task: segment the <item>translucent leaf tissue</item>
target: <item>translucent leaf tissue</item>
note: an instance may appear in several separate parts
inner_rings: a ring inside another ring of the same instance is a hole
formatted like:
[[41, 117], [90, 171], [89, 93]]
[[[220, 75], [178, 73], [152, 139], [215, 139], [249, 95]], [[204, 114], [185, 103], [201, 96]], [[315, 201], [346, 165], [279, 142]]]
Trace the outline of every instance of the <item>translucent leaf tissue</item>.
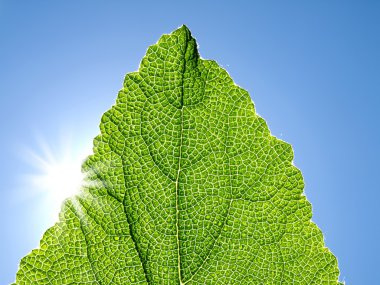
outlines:
[[293, 151], [290, 145], [272, 136], [265, 121], [256, 114], [254, 105], [248, 93], [234, 83], [226, 71], [214, 61], [201, 59], [197, 49], [197, 44], [187, 27], [182, 26], [171, 34], [162, 36], [158, 42], [150, 47], [142, 60], [138, 71], [127, 74], [114, 106], [102, 116], [99, 135], [94, 139], [93, 153], [81, 166], [86, 176], [79, 194], [63, 202], [58, 222], [45, 232], [39, 247], [21, 260], [15, 284], [180, 284], [281, 284], [285, 285], [338, 284], [339, 271], [336, 257], [325, 247], [322, 233], [311, 220], [311, 205], [303, 194], [304, 184], [302, 174], [293, 164]]

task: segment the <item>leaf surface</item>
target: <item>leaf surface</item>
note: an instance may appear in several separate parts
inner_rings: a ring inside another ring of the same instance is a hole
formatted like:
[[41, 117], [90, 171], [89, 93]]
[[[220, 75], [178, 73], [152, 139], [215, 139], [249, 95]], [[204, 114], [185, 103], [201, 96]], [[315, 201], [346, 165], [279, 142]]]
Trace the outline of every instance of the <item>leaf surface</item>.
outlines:
[[103, 115], [100, 126], [101, 134], [94, 139], [94, 153], [83, 163], [83, 171], [88, 174], [80, 193], [64, 202], [58, 222], [45, 233], [38, 248], [22, 259], [15, 284], [190, 284], [338, 284], [339, 271], [336, 258], [324, 245], [322, 233], [311, 220], [311, 206], [303, 194], [304, 183], [300, 171], [292, 164], [293, 152], [290, 145], [272, 136], [264, 120], [256, 114], [253, 102], [246, 91], [234, 84], [228, 73], [213, 61], [200, 59], [196, 42], [186, 27], [182, 26], [171, 34], [162, 36], [158, 43], [150, 46], [137, 71], [126, 75], [123, 88], [119, 93], [115, 105]]

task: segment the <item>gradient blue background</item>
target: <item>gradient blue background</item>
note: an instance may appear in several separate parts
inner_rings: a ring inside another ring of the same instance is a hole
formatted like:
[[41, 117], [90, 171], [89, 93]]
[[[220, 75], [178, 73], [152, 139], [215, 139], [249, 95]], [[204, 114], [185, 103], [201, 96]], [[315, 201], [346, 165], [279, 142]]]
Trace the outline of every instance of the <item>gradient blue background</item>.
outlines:
[[379, 116], [380, 106], [380, 1], [200, 1], [177, 2], [173, 1], [82, 1], [10, 1], [0, 1], [0, 178], [1, 182], [0, 217], [0, 284], [8, 284], [14, 280], [20, 258], [36, 247], [44, 231], [56, 221], [57, 217], [48, 215], [40, 205], [41, 197], [29, 196], [27, 186], [20, 186], [20, 175], [34, 171], [22, 158], [22, 147], [37, 148], [36, 134], [44, 137], [53, 148], [60, 143], [60, 129], [69, 130], [73, 136], [74, 148], [90, 142], [97, 135], [101, 114], [113, 105], [126, 73], [136, 70], [148, 46], [156, 42], [161, 34], [170, 32], [185, 23], [199, 42], [201, 57], [218, 61], [231, 75], [235, 82], [250, 92], [259, 114], [265, 118], [273, 134], [293, 145], [295, 153], [295, 165], [302, 170], [306, 184], [306, 195], [313, 205], [313, 219], [323, 231], [326, 244], [338, 258], [341, 272], [341, 280], [346, 280], [347, 284], [375, 284], [380, 260], [379, 210], [380, 206], [379, 168], [380, 154]]

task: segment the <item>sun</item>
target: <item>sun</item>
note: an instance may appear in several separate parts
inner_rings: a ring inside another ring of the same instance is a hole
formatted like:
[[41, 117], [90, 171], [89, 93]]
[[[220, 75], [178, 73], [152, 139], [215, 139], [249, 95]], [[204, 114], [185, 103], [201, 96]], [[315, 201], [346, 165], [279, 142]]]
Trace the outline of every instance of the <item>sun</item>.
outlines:
[[31, 189], [45, 200], [45, 204], [47, 214], [57, 214], [60, 210], [63, 201], [79, 193], [80, 189], [83, 184], [85, 174], [81, 170], [81, 166], [86, 157], [92, 153], [89, 147], [73, 147], [71, 141], [67, 139], [59, 143], [60, 147], [58, 149], [52, 147], [43, 140], [39, 139], [39, 150], [28, 151], [27, 157], [33, 169], [33, 173], [27, 175], [27, 183]]
[[64, 157], [63, 159], [50, 161], [48, 160], [43, 160], [40, 168], [41, 172], [38, 174], [34, 174], [33, 181], [36, 187], [39, 187], [41, 191], [45, 191], [53, 196], [55, 200], [62, 201], [66, 198], [76, 194], [79, 190], [82, 183], [83, 178], [83, 174], [80, 169], [81, 164], [81, 160], [70, 157]]

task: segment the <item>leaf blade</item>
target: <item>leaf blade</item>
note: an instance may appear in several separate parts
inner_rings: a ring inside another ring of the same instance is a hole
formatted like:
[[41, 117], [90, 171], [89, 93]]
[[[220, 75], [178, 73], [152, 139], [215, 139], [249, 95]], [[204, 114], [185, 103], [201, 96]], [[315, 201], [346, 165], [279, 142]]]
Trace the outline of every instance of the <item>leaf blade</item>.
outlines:
[[22, 259], [16, 281], [17, 284], [111, 284], [239, 284], [337, 284], [339, 272], [336, 259], [324, 245], [322, 233], [311, 221], [311, 205], [302, 194], [304, 185], [302, 175], [292, 163], [293, 151], [290, 145], [272, 136], [264, 120], [257, 115], [249, 95], [246, 91], [234, 84], [228, 73], [213, 61], [200, 59], [196, 43], [189, 30], [184, 26], [169, 35], [162, 36], [158, 43], [149, 48], [139, 67], [139, 71], [127, 75], [115, 105], [103, 115], [100, 127], [101, 133], [94, 141], [94, 154], [87, 159], [83, 166], [88, 182], [79, 195], [65, 202], [60, 217], [60, 222], [46, 232], [39, 249]]

